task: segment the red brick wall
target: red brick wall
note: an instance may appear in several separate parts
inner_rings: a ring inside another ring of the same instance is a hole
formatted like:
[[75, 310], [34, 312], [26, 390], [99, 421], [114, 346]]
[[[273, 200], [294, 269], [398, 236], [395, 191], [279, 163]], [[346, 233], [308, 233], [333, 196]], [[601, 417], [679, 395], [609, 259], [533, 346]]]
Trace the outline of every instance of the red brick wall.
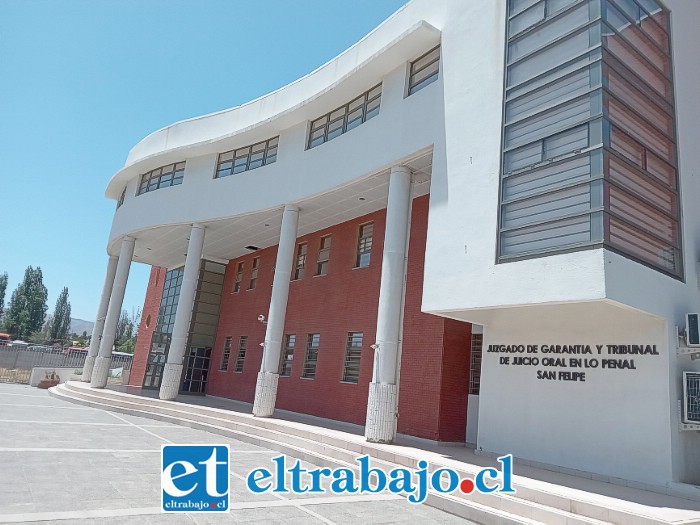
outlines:
[[[297, 335], [291, 376], [279, 378], [277, 408], [365, 425], [368, 385], [371, 380], [375, 337], [385, 223], [385, 209], [302, 237], [296, 243], [307, 242], [307, 260], [304, 278], [291, 282], [284, 333]], [[438, 441], [464, 441], [469, 372], [469, 347], [470, 325], [422, 313], [421, 308], [428, 213], [428, 196], [416, 198], [413, 203], [406, 292], [400, 386], [398, 432]], [[265, 327], [257, 318], [268, 313], [277, 247], [270, 247], [230, 261], [227, 267], [217, 335], [212, 355], [208, 394], [252, 402], [261, 361]], [[153, 272], [144, 309], [144, 319], [150, 307], [153, 320], [149, 331], [143, 323], [137, 345], [131, 384], [142, 384], [145, 362], [162, 292], [163, 271], [159, 287], [155, 287]], [[341, 383], [347, 334], [350, 330], [364, 332], [359, 384]], [[359, 226], [370, 221], [375, 223], [370, 267], [354, 269]], [[320, 333], [320, 346], [315, 379], [301, 379], [308, 333]], [[332, 235], [328, 274], [314, 277], [321, 236]], [[248, 336], [246, 356], [242, 373], [233, 372], [240, 335]], [[227, 371], [219, 371], [225, 340], [229, 335], [233, 339]], [[260, 257], [256, 289], [248, 290], [253, 257]], [[236, 268], [239, 262], [244, 263], [241, 291], [233, 294]]]
[[[400, 379], [398, 432], [439, 441], [465, 441], [466, 409], [469, 373], [469, 324], [450, 320], [421, 312], [425, 249], [427, 234], [428, 196], [415, 199], [413, 203], [407, 274], [407, 282], [404, 312], [404, 324]], [[446, 389], [454, 390], [454, 398], [444, 394]], [[459, 360], [466, 355], [466, 362]]]
[[158, 267], [152, 267], [149, 280], [147, 291], [141, 316], [141, 321], [137, 338], [129, 381], [129, 385], [136, 386], [142, 386], [147, 363], [150, 344], [152, 335], [157, 323], [160, 303], [167, 269]]

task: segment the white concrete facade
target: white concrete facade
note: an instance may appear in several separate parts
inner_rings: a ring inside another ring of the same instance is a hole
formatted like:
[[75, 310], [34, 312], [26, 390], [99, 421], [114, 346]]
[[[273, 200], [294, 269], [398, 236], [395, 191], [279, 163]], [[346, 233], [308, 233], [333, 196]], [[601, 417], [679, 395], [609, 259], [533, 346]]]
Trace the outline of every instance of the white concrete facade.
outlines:
[[[681, 371], [700, 370], [699, 363], [676, 355], [676, 326], [682, 326], [685, 312], [700, 311], [700, 210], [694, 201], [700, 196], [698, 133], [700, 110], [695, 93], [700, 82], [696, 20], [700, 19], [700, 3], [675, 0], [664, 2], [671, 14], [685, 278], [678, 280], [604, 248], [588, 249], [504, 263], [496, 263], [502, 142], [506, 1], [482, 2], [413, 0], [342, 55], [298, 81], [240, 107], [177, 123], [151, 134], [131, 150], [125, 167], [110, 180], [106, 196], [117, 200], [126, 186], [126, 199], [115, 215], [107, 251], [115, 255], [124, 236], [136, 237], [139, 261], [170, 268], [181, 266], [191, 223], [207, 225], [202, 257], [225, 261], [246, 253], [241, 240], [263, 247], [281, 243], [280, 227], [287, 204], [299, 207], [297, 236], [387, 207], [387, 178], [392, 165], [410, 165], [431, 154], [429, 218], [422, 303], [422, 311], [483, 325], [484, 348], [478, 404], [478, 434], [468, 434], [482, 453], [511, 453], [522, 459], [614, 477], [662, 485], [674, 482], [700, 483], [700, 435], [679, 431], [678, 402], [682, 396]], [[309, 123], [382, 82], [380, 115], [322, 145], [307, 150]], [[276, 163], [216, 180], [217, 154], [279, 135]], [[406, 86], [410, 62], [438, 44], [442, 47], [438, 81], [408, 97]], [[183, 184], [136, 196], [141, 173], [182, 160], [187, 162]], [[267, 407], [260, 415], [269, 415], [276, 390], [278, 351], [258, 377], [258, 387]], [[632, 357], [609, 355], [607, 345], [653, 345], [656, 353]], [[594, 353], [578, 355], [543, 352], [544, 345], [589, 345]], [[634, 368], [602, 368], [602, 359], [634, 360]], [[511, 366], [515, 357], [535, 357], [553, 364]], [[570, 359], [598, 359], [598, 366], [573, 370]], [[525, 345], [524, 353], [488, 352], [502, 345]], [[370, 392], [372, 400], [392, 407], [391, 394]], [[558, 372], [585, 373], [585, 381], [577, 380], [559, 380]], [[538, 372], [552, 370], [558, 377], [539, 379]], [[355, 197], [359, 192], [368, 196], [360, 203]]]

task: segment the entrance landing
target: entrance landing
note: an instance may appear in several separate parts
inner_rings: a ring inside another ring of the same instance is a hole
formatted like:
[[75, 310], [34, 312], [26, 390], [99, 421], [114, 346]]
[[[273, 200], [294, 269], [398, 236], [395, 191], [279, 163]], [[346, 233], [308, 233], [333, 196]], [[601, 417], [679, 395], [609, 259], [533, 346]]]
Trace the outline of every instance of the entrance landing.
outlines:
[[[388, 469], [398, 467], [416, 468], [418, 460], [427, 460], [432, 468], [447, 467], [457, 470], [464, 477], [473, 477], [481, 468], [498, 466], [495, 460], [465, 447], [441, 446], [421, 440], [402, 437], [394, 444], [374, 444], [365, 441], [362, 427], [279, 410], [270, 418], [252, 417], [250, 404], [214, 397], [181, 396], [175, 401], [157, 400], [157, 392], [127, 387], [112, 387], [108, 389], [93, 389], [85, 383], [69, 382], [52, 389], [52, 395], [78, 403], [201, 429], [280, 452], [326, 467], [353, 467], [358, 456], [366, 454], [372, 457], [372, 465]], [[516, 494], [430, 494], [426, 504], [481, 523], [535, 523], [594, 524], [609, 523], [643, 525], [700, 525], [700, 489], [692, 486], [648, 487], [630, 481], [626, 486], [603, 479], [594, 479], [590, 473], [556, 472], [515, 462], [513, 482]]]

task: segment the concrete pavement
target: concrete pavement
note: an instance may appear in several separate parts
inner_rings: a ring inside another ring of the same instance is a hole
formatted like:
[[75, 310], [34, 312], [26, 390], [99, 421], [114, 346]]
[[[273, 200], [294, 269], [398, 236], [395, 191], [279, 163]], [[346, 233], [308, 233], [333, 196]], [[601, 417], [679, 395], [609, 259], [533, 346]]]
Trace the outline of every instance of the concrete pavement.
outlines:
[[[50, 397], [47, 392], [23, 385], [0, 384], [0, 523], [124, 523], [208, 523], [224, 521], [240, 523], [330, 524], [359, 523], [398, 523], [445, 524], [470, 522], [425, 505], [411, 505], [402, 498], [388, 494], [358, 496], [304, 495], [255, 495], [248, 492], [243, 481], [249, 471], [257, 467], [270, 465], [270, 460], [277, 452], [204, 431], [73, 404]], [[231, 512], [227, 515], [190, 514], [162, 514], [160, 508], [160, 446], [164, 443], [221, 443], [231, 445]]]

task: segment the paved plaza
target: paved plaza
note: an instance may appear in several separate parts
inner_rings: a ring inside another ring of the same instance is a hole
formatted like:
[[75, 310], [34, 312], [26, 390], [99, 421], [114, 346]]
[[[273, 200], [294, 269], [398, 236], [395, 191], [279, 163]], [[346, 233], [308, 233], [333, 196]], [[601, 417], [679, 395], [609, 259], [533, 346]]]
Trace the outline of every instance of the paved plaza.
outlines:
[[[243, 479], [253, 468], [271, 466], [270, 460], [277, 452], [213, 434], [180, 426], [73, 404], [49, 396], [47, 392], [23, 385], [0, 384], [0, 523], [193, 523], [206, 523], [224, 521], [243, 523], [325, 524], [364, 523], [470, 523], [464, 520], [425, 505], [412, 505], [400, 497], [388, 494], [366, 495], [255, 495], [248, 492]], [[231, 446], [231, 511], [228, 515], [190, 514], [162, 514], [160, 508], [160, 448], [163, 443], [188, 444], [221, 443]]]

